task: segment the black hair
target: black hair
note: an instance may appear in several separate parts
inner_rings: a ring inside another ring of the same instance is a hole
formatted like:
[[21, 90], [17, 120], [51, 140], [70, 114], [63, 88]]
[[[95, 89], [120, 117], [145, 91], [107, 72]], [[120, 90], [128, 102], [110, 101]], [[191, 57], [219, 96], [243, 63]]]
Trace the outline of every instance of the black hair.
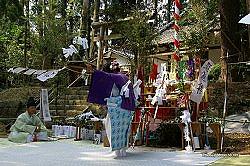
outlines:
[[29, 98], [26, 105], [27, 107], [28, 108], [32, 106], [36, 106], [36, 103], [34, 97], [29, 97]]

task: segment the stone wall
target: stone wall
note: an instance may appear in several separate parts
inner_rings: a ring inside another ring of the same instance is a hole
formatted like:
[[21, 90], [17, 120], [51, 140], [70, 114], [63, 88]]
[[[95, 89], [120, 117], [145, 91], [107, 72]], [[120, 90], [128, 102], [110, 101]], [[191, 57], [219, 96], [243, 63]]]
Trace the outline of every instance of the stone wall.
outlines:
[[[228, 106], [227, 115], [229, 115], [242, 112], [250, 111], [250, 83], [248, 82], [233, 82], [228, 84]], [[215, 112], [220, 116], [222, 115], [224, 103], [224, 82], [218, 82], [216, 83], [209, 83], [208, 86], [209, 108], [210, 110]]]

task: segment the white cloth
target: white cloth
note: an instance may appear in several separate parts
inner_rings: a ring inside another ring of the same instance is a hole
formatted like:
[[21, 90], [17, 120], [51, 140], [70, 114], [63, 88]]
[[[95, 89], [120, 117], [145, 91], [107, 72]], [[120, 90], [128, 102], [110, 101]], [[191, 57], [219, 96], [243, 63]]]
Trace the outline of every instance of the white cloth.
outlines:
[[82, 46], [84, 50], [85, 49], [88, 49], [89, 48], [88, 44], [88, 40], [85, 38], [78, 37], [74, 37], [73, 42], [73, 44], [77, 44]]
[[207, 60], [203, 65], [200, 71], [199, 77], [194, 89], [193, 89], [191, 94], [190, 97], [191, 100], [197, 103], [200, 103], [202, 101], [202, 97], [206, 89], [208, 82], [208, 75], [209, 71], [212, 67], [213, 66], [213, 62], [211, 60]]
[[131, 82], [130, 79], [127, 83], [122, 86], [120, 93], [121, 97], [123, 95], [125, 95], [125, 98], [129, 98], [129, 90], [128, 86], [129, 86]]
[[48, 71], [38, 76], [37, 75], [37, 79], [39, 79], [39, 80], [44, 82], [45, 81], [56, 76], [58, 72], [58, 70], [50, 70], [52, 71]]
[[184, 110], [183, 113], [183, 115], [179, 117], [183, 120], [181, 121], [186, 124], [191, 122], [191, 119], [189, 110]]
[[86, 38], [82, 38], [82, 43], [83, 49], [88, 49], [89, 48], [88, 44], [88, 40]]
[[239, 23], [246, 24], [250, 24], [250, 12], [249, 14], [242, 18], [239, 22]]
[[46, 70], [38, 70], [32, 74], [36, 75], [39, 75], [46, 72]]
[[136, 100], [138, 99], [141, 94], [141, 90], [140, 86], [142, 82], [140, 79], [139, 80], [138, 79], [134, 85], [133, 84], [133, 89]]
[[156, 93], [151, 102], [152, 106], [153, 105], [157, 102], [158, 102], [158, 105], [162, 105], [164, 103], [162, 101], [166, 92], [166, 91], [167, 90], [160, 88], [156, 90]]
[[109, 145], [111, 145], [111, 125], [110, 114], [109, 116], [108, 112], [105, 120], [104, 123], [106, 131], [107, 136], [109, 141]]
[[30, 69], [28, 70], [22, 74], [31, 75], [37, 71], [38, 70], [32, 69]]
[[23, 71], [28, 70], [26, 68], [18, 67], [10, 71], [17, 74]]
[[[47, 141], [48, 139], [48, 137], [47, 132], [40, 132], [36, 134], [37, 140], [38, 141]], [[25, 144], [26, 143], [29, 143], [33, 141], [35, 136], [34, 134], [32, 135], [33, 134], [28, 134], [26, 140]], [[19, 137], [17, 136], [21, 134], [22, 133], [15, 131], [11, 132], [10, 135], [17, 137]]]
[[70, 45], [69, 48], [62, 48], [64, 56], [67, 58], [68, 58], [68, 57], [73, 55], [73, 53], [77, 53], [78, 52], [74, 45]]
[[49, 108], [48, 94], [48, 90], [46, 89], [41, 89], [40, 100], [40, 108], [41, 114], [43, 117], [44, 121], [50, 121], [52, 120], [50, 115]]

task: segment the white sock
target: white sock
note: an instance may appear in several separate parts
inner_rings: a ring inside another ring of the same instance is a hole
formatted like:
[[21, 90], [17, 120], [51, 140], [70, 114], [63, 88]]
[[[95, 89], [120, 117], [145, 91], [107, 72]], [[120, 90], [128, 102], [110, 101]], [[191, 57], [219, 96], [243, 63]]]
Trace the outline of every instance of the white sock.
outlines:
[[127, 155], [126, 152], [126, 148], [122, 148], [121, 150], [120, 148], [120, 153], [122, 157], [125, 157]]
[[117, 158], [118, 157], [122, 156], [122, 153], [121, 155], [120, 150], [115, 150], [115, 154]]

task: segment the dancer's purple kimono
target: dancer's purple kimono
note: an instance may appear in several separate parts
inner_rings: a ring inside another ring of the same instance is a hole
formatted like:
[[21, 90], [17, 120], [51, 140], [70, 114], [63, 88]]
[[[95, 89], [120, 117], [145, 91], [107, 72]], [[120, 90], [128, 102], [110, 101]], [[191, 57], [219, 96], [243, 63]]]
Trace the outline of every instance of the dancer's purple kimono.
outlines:
[[[106, 105], [107, 104], [105, 100], [105, 98], [109, 98], [111, 95], [112, 88], [114, 84], [116, 85], [119, 90], [120, 91], [123, 85], [125, 85], [129, 80], [127, 76], [123, 74], [118, 74], [108, 73], [101, 71], [95, 70], [92, 76], [92, 80], [89, 92], [88, 98], [88, 102], [93, 103], [104, 105]], [[135, 97], [133, 91], [133, 87], [131, 83], [128, 88], [129, 88], [129, 98], [125, 98], [125, 96], [121, 96], [122, 98], [121, 108], [128, 110], [134, 110], [135, 106]]]

